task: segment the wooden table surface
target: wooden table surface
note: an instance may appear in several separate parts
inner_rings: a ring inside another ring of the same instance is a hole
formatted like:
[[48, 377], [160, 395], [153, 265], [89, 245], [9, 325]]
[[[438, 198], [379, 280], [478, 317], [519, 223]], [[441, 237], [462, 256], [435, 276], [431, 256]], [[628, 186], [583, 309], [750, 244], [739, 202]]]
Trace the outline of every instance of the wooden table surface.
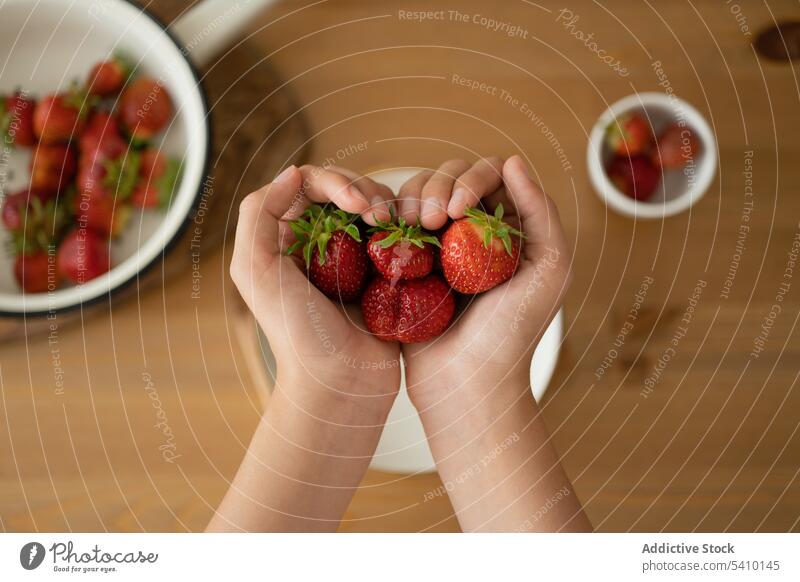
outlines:
[[[582, 1], [569, 3], [575, 20], [566, 28], [560, 4], [514, 0], [491, 6], [475, 1], [454, 3], [333, 1], [282, 3], [254, 29], [254, 39], [292, 88], [311, 124], [314, 162], [330, 159], [359, 171], [398, 166], [434, 166], [446, 158], [522, 154], [528, 157], [545, 189], [556, 199], [575, 251], [575, 281], [566, 301], [567, 333], [559, 366], [544, 403], [545, 416], [578, 493], [599, 531], [703, 530], [800, 531], [800, 343], [797, 332], [800, 276], [790, 254], [800, 232], [800, 122], [798, 68], [757, 59], [750, 45], [756, 32], [776, 19], [799, 16], [796, 0], [763, 3]], [[147, 290], [101, 314], [43, 336], [2, 344], [0, 357], [0, 528], [11, 531], [48, 530], [177, 531], [202, 529], [236, 469], [262, 407], [234, 328], [239, 306], [227, 275], [230, 239], [223, 249], [201, 256], [198, 297], [192, 297], [192, 272]], [[670, 86], [707, 116], [719, 141], [719, 172], [705, 198], [688, 212], [664, 221], [636, 222], [609, 212], [590, 188], [585, 163], [587, 133], [606, 105], [631, 92], [661, 90], [652, 62], [660, 61]], [[439, 485], [435, 475], [414, 477], [369, 473], [341, 528], [348, 531], [457, 530], [447, 500], [424, 501], [424, 493]], [[644, 280], [652, 279], [631, 333], [615, 344]], [[406, 18], [408, 11], [444, 9], [443, 20], [419, 23]], [[600, 60], [591, 43], [619, 61], [627, 77]], [[455, 75], [487, 84], [474, 92], [452, 81]], [[697, 285], [704, 285], [696, 301], [689, 300]], [[499, 22], [496, 32], [482, 17]], [[762, 337], [763, 351], [752, 354]]]

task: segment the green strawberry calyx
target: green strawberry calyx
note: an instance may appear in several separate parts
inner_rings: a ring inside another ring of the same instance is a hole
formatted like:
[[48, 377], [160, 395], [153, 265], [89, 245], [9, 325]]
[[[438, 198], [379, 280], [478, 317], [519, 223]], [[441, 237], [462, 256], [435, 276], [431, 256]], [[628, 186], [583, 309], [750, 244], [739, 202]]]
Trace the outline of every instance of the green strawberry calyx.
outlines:
[[513, 248], [511, 234], [524, 239], [524, 234], [506, 223], [502, 220], [504, 212], [503, 204], [498, 204], [493, 215], [474, 208], [466, 208], [464, 212], [469, 222], [483, 228], [483, 244], [488, 249], [494, 237], [501, 241], [506, 251], [509, 255], [513, 255]]
[[359, 216], [344, 211], [331, 205], [322, 206], [315, 204], [307, 208], [301, 217], [289, 223], [291, 229], [297, 239], [287, 250], [285, 254], [290, 255], [302, 248], [303, 257], [307, 267], [310, 267], [314, 249], [318, 249], [320, 265], [325, 265], [327, 246], [334, 233], [338, 231], [343, 231], [360, 243], [362, 239], [358, 227], [355, 223]]
[[166, 208], [171, 201], [172, 197], [180, 178], [181, 170], [181, 164], [178, 160], [170, 159], [167, 163], [166, 169], [164, 173], [159, 179], [157, 184], [158, 192], [158, 204], [159, 208]]
[[116, 190], [117, 196], [121, 199], [126, 199], [130, 196], [134, 189], [138, 180], [141, 161], [141, 155], [137, 152], [133, 151], [116, 159], [105, 162], [105, 167], [106, 173], [103, 179], [103, 185], [108, 188]]
[[391, 222], [386, 222], [375, 219], [377, 226], [370, 228], [369, 233], [388, 232], [388, 236], [375, 243], [383, 249], [386, 249], [398, 243], [410, 243], [422, 249], [426, 243], [439, 247], [442, 246], [437, 238], [426, 231], [419, 225], [409, 226], [403, 217], [398, 217], [395, 223], [394, 218], [394, 212], [391, 212]]
[[78, 115], [81, 120], [85, 120], [91, 111], [96, 108], [100, 100], [97, 96], [90, 95], [86, 89], [76, 82], [73, 82], [70, 86], [64, 97], [64, 104], [78, 111]]
[[111, 60], [121, 71], [126, 83], [134, 73], [136, 69], [136, 64], [127, 53], [120, 51], [115, 51], [112, 56]]
[[26, 212], [24, 226], [20, 231], [12, 233], [9, 250], [12, 255], [17, 255], [21, 254], [30, 255], [40, 251], [47, 250], [56, 244], [69, 221], [65, 209], [68, 205], [64, 202], [58, 204], [56, 200], [50, 200], [43, 204], [37, 197], [32, 197]]

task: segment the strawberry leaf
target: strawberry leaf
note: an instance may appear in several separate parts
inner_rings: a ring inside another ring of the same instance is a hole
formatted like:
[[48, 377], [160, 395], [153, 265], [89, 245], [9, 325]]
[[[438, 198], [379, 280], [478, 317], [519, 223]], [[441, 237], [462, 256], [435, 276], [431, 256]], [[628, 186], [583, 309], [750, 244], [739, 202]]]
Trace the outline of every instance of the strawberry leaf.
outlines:
[[293, 255], [296, 251], [302, 247], [303, 247], [303, 242], [301, 241], [296, 241], [293, 243], [288, 247], [286, 251], [286, 255]]
[[130, 152], [129, 154], [121, 156], [116, 159], [107, 161], [104, 165], [106, 173], [103, 179], [103, 185], [116, 191], [117, 196], [121, 199], [127, 199], [133, 191], [139, 178], [139, 172], [141, 161], [139, 152]]
[[[181, 164], [176, 160], [170, 159], [167, 164], [164, 174], [159, 178], [157, 183], [158, 201], [158, 207], [163, 208], [168, 207], [180, 178], [181, 170]], [[137, 153], [133, 152], [130, 156], [135, 155], [138, 157]], [[137, 176], [139, 169], [137, 166]], [[138, 164], [140, 167], [140, 159]]]
[[361, 241], [360, 233], [356, 225], [352, 224], [348, 224], [344, 229], [346, 233], [358, 242], [362, 242]]

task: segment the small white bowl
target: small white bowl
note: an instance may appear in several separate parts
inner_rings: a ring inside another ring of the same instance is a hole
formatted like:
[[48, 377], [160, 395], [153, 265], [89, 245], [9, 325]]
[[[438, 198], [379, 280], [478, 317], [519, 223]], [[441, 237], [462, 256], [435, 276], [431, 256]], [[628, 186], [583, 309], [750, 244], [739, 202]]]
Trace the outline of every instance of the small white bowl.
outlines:
[[[587, 160], [590, 178], [596, 192], [610, 208], [622, 214], [636, 218], [654, 219], [675, 215], [689, 208], [703, 196], [713, 180], [717, 169], [717, 144], [712, 130], [703, 115], [687, 102], [673, 95], [652, 92], [630, 95], [614, 103], [600, 117], [591, 132], [587, 150]], [[643, 114], [650, 122], [657, 135], [668, 124], [682, 120], [700, 141], [701, 150], [692, 163], [681, 170], [665, 170], [661, 183], [651, 198], [645, 201], [635, 200], [619, 190], [608, 177], [605, 167], [613, 155], [604, 141], [607, 128], [621, 116], [633, 112]]]

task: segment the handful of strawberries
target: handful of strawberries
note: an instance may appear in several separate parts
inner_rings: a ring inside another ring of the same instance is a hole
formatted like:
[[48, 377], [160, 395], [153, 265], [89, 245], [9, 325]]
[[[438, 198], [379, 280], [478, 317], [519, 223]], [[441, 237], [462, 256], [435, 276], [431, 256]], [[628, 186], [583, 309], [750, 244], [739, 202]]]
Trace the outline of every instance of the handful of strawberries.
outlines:
[[159, 82], [146, 76], [134, 77], [133, 68], [122, 58], [116, 57], [94, 65], [84, 83], [75, 83], [69, 91], [50, 95], [38, 101], [23, 92], [0, 98], [0, 132], [9, 146], [32, 148], [28, 189], [5, 195], [2, 207], [2, 223], [11, 234], [11, 249], [16, 256], [14, 272], [23, 292], [38, 293], [54, 289], [62, 280], [81, 285], [110, 269], [109, 241], [120, 234], [127, 224], [133, 208], [149, 209], [167, 206], [178, 180], [180, 163], [165, 157], [151, 142], [172, 118], [173, 106], [169, 94]]
[[301, 217], [289, 224], [297, 240], [287, 250], [288, 255], [301, 252], [310, 282], [331, 299], [343, 302], [359, 302], [366, 325], [370, 332], [382, 340], [411, 343], [427, 341], [443, 333], [453, 318], [456, 308], [454, 293], [475, 294], [487, 291], [511, 278], [519, 264], [521, 232], [504, 222], [502, 204], [491, 215], [476, 209], [467, 209], [465, 218], [454, 221], [436, 233], [429, 232], [417, 225], [409, 225], [402, 217], [386, 222], [377, 221], [377, 226], [369, 228], [359, 218], [329, 204], [324, 206], [311, 205]]

